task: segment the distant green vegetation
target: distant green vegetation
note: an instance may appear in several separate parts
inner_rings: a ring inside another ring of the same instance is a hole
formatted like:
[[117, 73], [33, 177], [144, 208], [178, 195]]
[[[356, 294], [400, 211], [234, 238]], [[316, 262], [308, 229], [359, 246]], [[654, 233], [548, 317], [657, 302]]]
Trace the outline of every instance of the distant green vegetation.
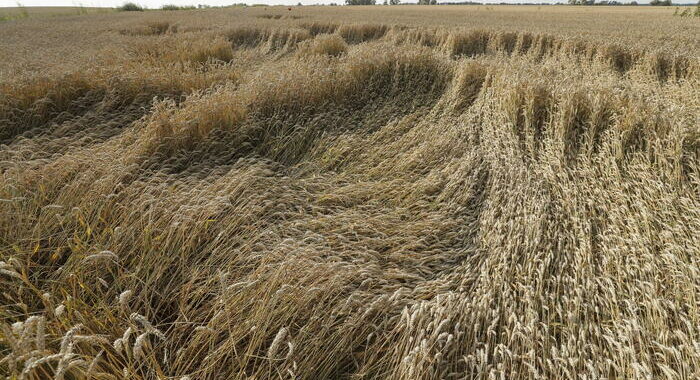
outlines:
[[672, 1], [670, 0], [651, 0], [649, 4], [649, 5], [654, 6], [670, 6], [672, 5]]
[[694, 8], [694, 9], [690, 7], [683, 7], [682, 11], [680, 7], [676, 7], [674, 12], [674, 16], [687, 17], [700, 17], [700, 2], [698, 2], [698, 3]]
[[29, 13], [26, 7], [20, 3], [18, 1], [17, 5], [16, 12], [5, 14], [0, 14], [0, 22], [5, 21], [21, 19], [27, 18], [29, 17]]
[[185, 10], [189, 10], [196, 9], [197, 7], [193, 5], [183, 6], [179, 6], [172, 4], [166, 4], [161, 7], [161, 10], [172, 11]]
[[144, 11], [143, 7], [137, 4], [130, 2], [126, 2], [128, 3], [125, 3], [121, 6], [116, 9], [119, 11]]
[[18, 1], [17, 6], [19, 10], [19, 18], [25, 18], [29, 17], [29, 13], [26, 7], [21, 4]]

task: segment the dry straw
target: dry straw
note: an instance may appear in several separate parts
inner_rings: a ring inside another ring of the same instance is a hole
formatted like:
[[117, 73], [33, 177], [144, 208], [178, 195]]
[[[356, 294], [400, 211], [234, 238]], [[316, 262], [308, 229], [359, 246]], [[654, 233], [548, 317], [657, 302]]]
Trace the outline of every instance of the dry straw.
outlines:
[[[700, 83], [696, 37], [687, 37], [692, 20], [666, 15], [659, 9], [555, 7], [399, 7], [362, 8], [308, 7], [291, 11], [262, 7], [104, 15], [50, 23], [57, 36], [84, 36], [86, 49], [61, 54], [49, 44], [15, 44], [0, 61], [0, 84], [0, 372], [11, 378], [44, 379], [362, 378], [367, 379], [700, 379], [699, 271], [700, 253]], [[0, 49], [25, 31], [41, 29], [39, 20], [0, 23]], [[623, 13], [629, 30], [618, 27]]]

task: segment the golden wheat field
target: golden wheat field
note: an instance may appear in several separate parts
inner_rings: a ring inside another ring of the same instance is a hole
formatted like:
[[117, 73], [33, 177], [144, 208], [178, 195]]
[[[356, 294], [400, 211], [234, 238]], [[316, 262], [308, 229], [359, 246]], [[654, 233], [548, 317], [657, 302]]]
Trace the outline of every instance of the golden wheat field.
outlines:
[[99, 12], [0, 21], [0, 377], [11, 379], [489, 379], [700, 379], [700, 17], [676, 17], [669, 7], [481, 6], [419, 6], [309, 7], [239, 7], [187, 11]]

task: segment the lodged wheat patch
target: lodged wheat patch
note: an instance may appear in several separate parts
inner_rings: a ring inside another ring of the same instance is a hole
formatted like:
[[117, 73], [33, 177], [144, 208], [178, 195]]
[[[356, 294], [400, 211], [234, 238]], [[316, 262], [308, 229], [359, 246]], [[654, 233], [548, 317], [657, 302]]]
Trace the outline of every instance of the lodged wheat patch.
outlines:
[[[0, 81], [0, 374], [11, 379], [274, 379], [599, 379], [700, 378], [700, 239], [700, 58], [693, 48], [681, 51], [652, 38], [633, 44], [525, 27], [504, 16], [499, 25], [452, 26], [442, 6], [417, 14], [409, 7], [374, 7], [399, 21], [380, 24], [369, 10], [344, 8], [332, 22], [323, 8], [305, 7], [303, 16], [281, 9], [212, 10], [101, 16], [112, 42], [96, 51], [90, 66], [56, 62], [61, 75], [13, 68], [24, 74]], [[233, 11], [237, 22], [211, 22], [204, 16]], [[442, 15], [447, 18], [409, 25], [417, 15]], [[550, 14], [532, 14], [526, 7], [521, 13], [533, 24]], [[493, 12], [474, 6], [477, 17], [494, 18]], [[692, 26], [688, 18], [676, 18], [678, 31]], [[627, 10], [633, 23], [647, 16]], [[600, 29], [611, 37], [618, 30]]]

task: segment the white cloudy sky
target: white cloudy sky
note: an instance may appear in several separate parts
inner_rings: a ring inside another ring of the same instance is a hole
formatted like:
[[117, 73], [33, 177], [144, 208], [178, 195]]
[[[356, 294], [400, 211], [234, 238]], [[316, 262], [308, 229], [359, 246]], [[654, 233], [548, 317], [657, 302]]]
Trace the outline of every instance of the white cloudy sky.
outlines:
[[[158, 8], [164, 4], [186, 5], [199, 4], [206, 4], [215, 6], [222, 5], [230, 5], [234, 3], [263, 4], [268, 4], [272, 5], [279, 4], [297, 4], [299, 0], [0, 0], [0, 7], [16, 7], [18, 2], [25, 6], [78, 6], [113, 7], [118, 6], [126, 2], [133, 2], [149, 8]], [[302, 4], [310, 4], [337, 2], [339, 0], [301, 0]]]
[[[292, 0], [128, 0], [129, 1], [151, 8], [158, 8], [164, 4], [188, 5], [197, 4], [220, 5], [229, 5], [233, 3], [245, 2], [249, 3], [282, 4], [291, 4]], [[76, 6], [81, 5], [85, 6], [112, 7], [120, 5], [127, 1], [127, 0], [18, 0], [24, 6]], [[0, 7], [13, 7], [17, 6], [17, 0], [0, 0]], [[306, 0], [301, 3], [313, 3], [318, 2], [322, 4], [323, 0], [314, 1]], [[298, 0], [292, 3], [296, 4]]]
[[[149, 8], [158, 8], [164, 4], [186, 5], [199, 4], [206, 4], [215, 6], [220, 5], [230, 5], [234, 3], [263, 4], [268, 4], [272, 5], [281, 4], [297, 4], [300, 0], [18, 0], [23, 6], [76, 6], [81, 5], [85, 6], [108, 7], [114, 7], [122, 4], [125, 2], [133, 2]], [[301, 0], [302, 4], [315, 4], [320, 3], [343, 2], [338, 0]], [[0, 0], [0, 7], [13, 7], [17, 6], [17, 0]], [[411, 0], [407, 0], [406, 2], [411, 2]]]
[[[158, 8], [164, 4], [188, 5], [197, 4], [220, 5], [229, 5], [233, 3], [264, 4], [268, 4], [272, 5], [279, 4], [297, 4], [300, 0], [0, 0], [0, 7], [16, 7], [18, 2], [25, 6], [80, 6], [114, 7], [129, 1], [151, 8]], [[341, 3], [345, 0], [301, 0], [301, 4], [307, 4], [330, 3], [332, 2]], [[476, 0], [482, 2], [519, 2], [516, 0]], [[529, 1], [538, 2], [547, 2], [566, 1], [564, 0], [519, 0], [521, 2]], [[418, 1], [416, 0], [402, 0], [407, 3]], [[450, 0], [453, 1], [462, 1], [460, 0]], [[378, 4], [382, 1], [378, 0]]]
[[[16, 7], [18, 2], [25, 6], [63, 6], [110, 7], [118, 6], [128, 1], [133, 2], [152, 9], [157, 8], [164, 4], [189, 5], [197, 4], [220, 5], [230, 5], [234, 3], [263, 4], [277, 5], [282, 4], [296, 4], [300, 1], [304, 4], [308, 5], [313, 4], [324, 4], [334, 2], [343, 4], [344, 0], [0, 0], [0, 7]], [[485, 3], [493, 3], [506, 2], [510, 3], [525, 2], [546, 2], [550, 3], [561, 2], [566, 2], [566, 0], [473, 0]], [[693, 3], [698, 0], [674, 0], [674, 3]], [[418, 0], [401, 0], [405, 3], [414, 3]], [[636, 0], [640, 3], [647, 3], [649, 0]], [[632, 0], [617, 0], [624, 2], [628, 2]], [[449, 0], [452, 1], [465, 1], [463, 0]], [[380, 4], [382, 0], [376, 0]]]

